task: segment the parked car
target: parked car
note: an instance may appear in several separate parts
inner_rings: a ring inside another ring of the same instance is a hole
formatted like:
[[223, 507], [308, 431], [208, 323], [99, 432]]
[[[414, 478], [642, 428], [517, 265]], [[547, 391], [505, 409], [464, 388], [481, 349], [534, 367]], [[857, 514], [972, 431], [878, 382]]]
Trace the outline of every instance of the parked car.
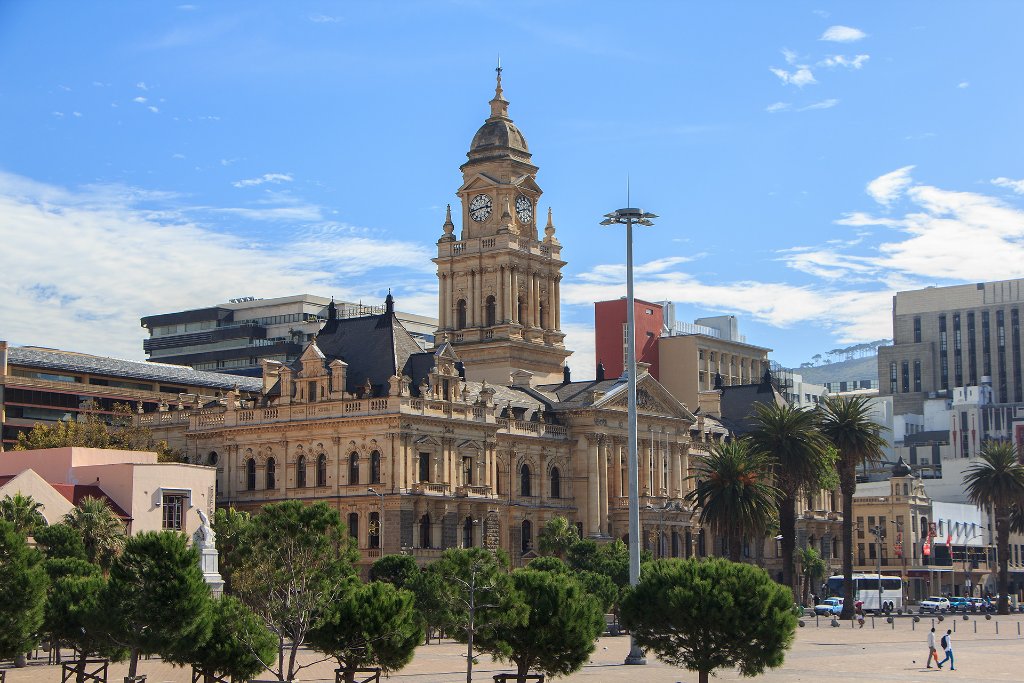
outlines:
[[970, 611], [977, 613], [992, 613], [996, 611], [996, 606], [988, 600], [984, 598], [979, 598], [973, 597], [968, 599], [970, 603]]
[[827, 598], [813, 608], [816, 615], [825, 616], [832, 616], [841, 614], [844, 598]]
[[957, 612], [961, 612], [965, 613], [971, 610], [971, 603], [969, 599], [965, 597], [956, 596], [949, 598], [950, 607], [950, 611]]
[[919, 606], [921, 612], [942, 613], [949, 612], [951, 607], [949, 599], [942, 596], [933, 596], [921, 601]]

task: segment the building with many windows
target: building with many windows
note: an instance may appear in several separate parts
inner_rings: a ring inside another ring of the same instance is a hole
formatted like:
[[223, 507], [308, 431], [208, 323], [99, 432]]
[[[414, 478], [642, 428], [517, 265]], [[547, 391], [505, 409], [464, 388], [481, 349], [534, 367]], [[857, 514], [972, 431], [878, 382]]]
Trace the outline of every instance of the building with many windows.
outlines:
[[898, 292], [893, 301], [893, 346], [879, 347], [878, 362], [880, 394], [894, 396], [894, 414], [922, 414], [924, 400], [933, 395], [950, 396], [956, 387], [979, 386], [990, 377], [995, 403], [1024, 403], [1024, 384], [1020, 327], [1020, 314], [1024, 304], [1024, 279], [1011, 280]]
[[[295, 360], [308, 341], [320, 330], [326, 319], [327, 308], [334, 300], [325, 297], [303, 294], [267, 299], [244, 297], [211, 307], [147, 316], [140, 321], [150, 334], [144, 341], [144, 350], [151, 361], [189, 366], [199, 370], [232, 374], [258, 376], [263, 359], [287, 362]], [[429, 317], [399, 312], [398, 317], [424, 348], [432, 343], [437, 321]], [[338, 317], [346, 318], [381, 313], [382, 308], [349, 302], [335, 302], [335, 312]]]

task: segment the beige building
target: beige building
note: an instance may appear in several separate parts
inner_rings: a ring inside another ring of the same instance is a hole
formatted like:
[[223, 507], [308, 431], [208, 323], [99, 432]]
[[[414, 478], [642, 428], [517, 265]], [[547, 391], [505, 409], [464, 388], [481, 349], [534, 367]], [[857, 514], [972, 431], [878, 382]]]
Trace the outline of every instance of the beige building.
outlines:
[[757, 384], [768, 367], [768, 354], [771, 349], [704, 334], [677, 334], [661, 337], [658, 342], [660, 361], [660, 380], [675, 397], [687, 406], [697, 406], [699, 393], [716, 388], [716, 378], [720, 377], [722, 386]]
[[181, 531], [191, 536], [200, 525], [199, 510], [204, 511], [211, 520], [214, 512], [216, 477], [214, 468], [192, 464], [158, 463], [156, 453], [92, 448], [68, 447], [31, 451], [8, 451], [0, 459], [0, 497], [19, 492], [43, 503], [42, 513], [49, 523], [55, 523], [86, 495], [106, 499], [116, 513], [124, 519], [130, 534], [167, 529]]

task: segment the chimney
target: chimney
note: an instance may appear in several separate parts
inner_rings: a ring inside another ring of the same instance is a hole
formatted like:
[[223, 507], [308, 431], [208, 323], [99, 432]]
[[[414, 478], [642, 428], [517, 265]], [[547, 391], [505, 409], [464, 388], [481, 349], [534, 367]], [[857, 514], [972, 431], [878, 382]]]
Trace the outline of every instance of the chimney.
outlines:
[[571, 383], [571, 371], [569, 365], [565, 365], [563, 368], [563, 379], [562, 384], [565, 385]]
[[598, 362], [596, 369], [596, 381], [605, 381], [605, 368], [602, 362]]

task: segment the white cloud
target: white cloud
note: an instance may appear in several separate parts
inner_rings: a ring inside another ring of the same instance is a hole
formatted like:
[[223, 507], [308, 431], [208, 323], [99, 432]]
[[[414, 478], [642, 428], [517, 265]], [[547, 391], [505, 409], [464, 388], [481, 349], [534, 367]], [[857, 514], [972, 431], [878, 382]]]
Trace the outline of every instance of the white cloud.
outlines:
[[146, 84], [146, 83], [141, 81], [137, 83], [136, 82], [136, 87], [141, 90], [145, 91], [149, 89]]
[[184, 154], [180, 153], [176, 153], [172, 154], [172, 159], [185, 159], [186, 157]]
[[818, 40], [834, 42], [855, 42], [864, 38], [868, 35], [859, 29], [851, 27], [839, 25], [835, 25], [828, 28]]
[[826, 109], [835, 107], [839, 102], [839, 100], [835, 98], [828, 99], [812, 103], [801, 108], [797, 111], [802, 111]]
[[960, 89], [965, 89], [969, 87], [970, 83], [966, 81], [961, 82], [956, 86]]
[[888, 206], [902, 194], [903, 190], [911, 184], [910, 172], [914, 169], [914, 165], [908, 165], [878, 177], [868, 183], [865, 190], [876, 202]]
[[1020, 180], [1015, 180], [1004, 177], [998, 177], [990, 181], [993, 185], [1010, 189], [1017, 194], [1024, 194], [1024, 179]]
[[159, 108], [155, 106], [148, 106], [147, 109], [152, 112], [155, 113], [159, 113]]
[[805, 65], [798, 65], [793, 72], [771, 66], [770, 71], [780, 79], [785, 84], [791, 84], [800, 87], [817, 82], [814, 77], [809, 67]]
[[870, 55], [864, 54], [859, 54], [852, 57], [847, 57], [843, 55], [832, 55], [819, 62], [818, 65], [828, 67], [842, 67], [857, 70], [861, 69], [864, 64], [870, 59]]
[[142, 96], [137, 96], [131, 101], [142, 104], [147, 102], [147, 98]]
[[[245, 179], [233, 182], [232, 185], [237, 188], [256, 186], [266, 183], [271, 183], [276, 184], [284, 182], [290, 182], [294, 179], [290, 174], [274, 173], [267, 173], [255, 178]], [[225, 160], [221, 160], [222, 165], [228, 165]]]
[[337, 23], [341, 21], [341, 17], [319, 14], [309, 15], [308, 19], [312, 22], [317, 23]]
[[796, 63], [798, 59], [798, 54], [794, 51], [787, 48], [782, 48], [781, 52], [785, 60], [788, 64], [792, 65]]
[[72, 114], [74, 117], [78, 118], [82, 117], [82, 113], [77, 111], [73, 111]]
[[776, 102], [769, 105], [764, 109], [769, 113], [775, 113], [789, 109], [791, 107], [790, 103], [782, 102]]
[[58, 118], [62, 118], [64, 117], [64, 113], [59, 111], [55, 111], [51, 112], [52, 115]]
[[[199, 210], [180, 206], [182, 196], [116, 185], [98, 185], [69, 190], [0, 171], [0, 234], [4, 242], [4, 278], [0, 279], [0, 319], [4, 320], [3, 339], [15, 344], [37, 344], [118, 357], [143, 359], [140, 316], [215, 304], [237, 295], [240, 282], [248, 295], [268, 297], [305, 292], [336, 295], [339, 299], [377, 301], [388, 284], [403, 281], [395, 295], [406, 311], [402, 293], [408, 287], [418, 305], [432, 292], [436, 310], [436, 285], [427, 248], [417, 243], [349, 236], [343, 231], [331, 232], [329, 241], [312, 229], [271, 245], [253, 244], [250, 238], [212, 229], [188, 217]], [[47, 325], [39, 325], [39, 310], [47, 311]]]

